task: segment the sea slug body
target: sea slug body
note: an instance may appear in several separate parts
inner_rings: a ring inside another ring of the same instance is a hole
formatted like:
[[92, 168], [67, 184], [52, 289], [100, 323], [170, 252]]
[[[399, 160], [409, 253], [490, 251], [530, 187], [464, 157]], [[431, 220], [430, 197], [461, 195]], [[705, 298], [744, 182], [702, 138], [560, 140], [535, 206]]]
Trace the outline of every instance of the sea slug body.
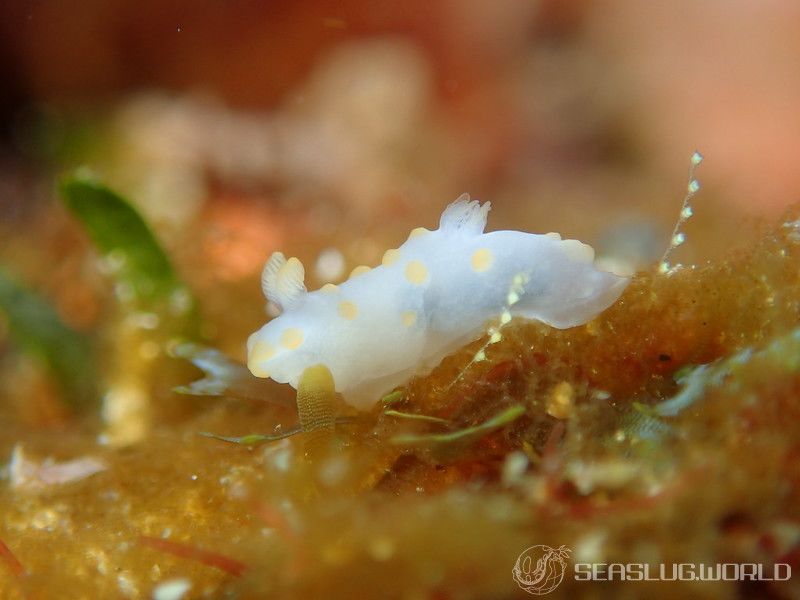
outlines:
[[584, 324], [616, 301], [630, 279], [596, 268], [593, 248], [575, 240], [563, 240], [555, 233], [540, 235], [514, 231], [483, 232], [491, 204], [471, 201], [466, 194], [445, 209], [438, 230], [415, 229], [401, 247], [386, 251], [381, 264], [373, 269], [357, 268], [347, 281], [338, 286], [327, 284], [315, 292], [306, 292], [303, 267], [299, 260], [275, 252], [265, 266], [261, 283], [267, 298], [283, 311], [248, 338], [248, 369], [257, 377], [268, 377], [296, 388], [305, 368], [322, 364], [332, 373], [336, 389], [350, 405], [367, 410], [385, 393], [412, 376], [436, 366], [444, 356], [484, 334], [486, 322], [501, 315], [536, 319], [559, 329]]

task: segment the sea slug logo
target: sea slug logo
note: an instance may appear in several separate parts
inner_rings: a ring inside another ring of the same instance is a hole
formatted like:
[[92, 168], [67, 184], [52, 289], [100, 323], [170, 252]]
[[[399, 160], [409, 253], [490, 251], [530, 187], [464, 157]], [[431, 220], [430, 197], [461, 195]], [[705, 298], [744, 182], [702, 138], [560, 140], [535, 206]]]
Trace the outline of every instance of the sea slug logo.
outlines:
[[[655, 564], [641, 563], [586, 563], [578, 562], [573, 565], [572, 576], [575, 581], [595, 582], [600, 581], [660, 581], [664, 582], [685, 581], [756, 581], [785, 582], [792, 578], [792, 566], [788, 563], [763, 564], [759, 563], [659, 563]], [[542, 595], [550, 593], [561, 584], [566, 574], [567, 562], [570, 557], [571, 549], [563, 545], [557, 548], [544, 545], [536, 545], [526, 549], [518, 558], [512, 570], [513, 579], [522, 589], [531, 594]]]
[[525, 550], [518, 558], [512, 571], [513, 578], [522, 589], [529, 593], [536, 595], [544, 595], [554, 590], [563, 580], [566, 568], [566, 561], [569, 557], [570, 549], [563, 545], [556, 549], [543, 545], [535, 545]]

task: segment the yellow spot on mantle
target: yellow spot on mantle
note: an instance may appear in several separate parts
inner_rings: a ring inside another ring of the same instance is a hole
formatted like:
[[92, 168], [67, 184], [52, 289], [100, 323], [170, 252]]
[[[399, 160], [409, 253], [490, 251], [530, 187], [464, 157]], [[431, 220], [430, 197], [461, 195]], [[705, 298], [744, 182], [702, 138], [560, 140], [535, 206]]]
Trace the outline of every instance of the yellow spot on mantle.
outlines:
[[388, 267], [395, 263], [400, 257], [400, 253], [398, 249], [388, 249], [384, 254], [382, 260], [382, 265]]
[[352, 302], [348, 301], [341, 301], [338, 306], [338, 312], [341, 317], [348, 320], [353, 320], [357, 317], [358, 313], [358, 308], [356, 304]]
[[359, 276], [370, 271], [370, 267], [365, 265], [361, 265], [356, 267], [352, 270], [350, 274], [350, 278], [358, 277]]
[[269, 374], [264, 367], [263, 363], [273, 357], [275, 353], [275, 347], [264, 341], [258, 341], [255, 345], [248, 358], [248, 368], [255, 376], [264, 378], [269, 377]]
[[260, 378], [269, 378], [270, 376], [269, 372], [265, 370], [261, 364], [255, 363], [248, 363], [248, 368], [253, 375]]
[[328, 294], [332, 294], [338, 292], [339, 290], [338, 286], [334, 284], [330, 283], [327, 283], [321, 287], [320, 290], [323, 293]]
[[401, 319], [404, 326], [408, 328], [413, 326], [417, 320], [417, 312], [410, 310], [401, 312]]
[[287, 328], [280, 337], [280, 342], [283, 347], [287, 349], [295, 349], [302, 345], [304, 338], [302, 331], [296, 328]]
[[431, 232], [427, 229], [423, 227], [419, 227], [414, 229], [409, 233], [408, 240], [413, 239], [429, 233]]
[[270, 343], [263, 341], [259, 341], [254, 346], [250, 356], [251, 361], [259, 362], [268, 360], [274, 356], [275, 352], [275, 348]]
[[420, 285], [426, 282], [429, 276], [428, 270], [422, 262], [417, 260], [409, 262], [406, 266], [405, 271], [405, 278], [411, 283], [415, 285]]
[[482, 247], [474, 252], [471, 258], [471, 263], [472, 269], [476, 272], [485, 272], [490, 268], [494, 260], [494, 258], [490, 250]]

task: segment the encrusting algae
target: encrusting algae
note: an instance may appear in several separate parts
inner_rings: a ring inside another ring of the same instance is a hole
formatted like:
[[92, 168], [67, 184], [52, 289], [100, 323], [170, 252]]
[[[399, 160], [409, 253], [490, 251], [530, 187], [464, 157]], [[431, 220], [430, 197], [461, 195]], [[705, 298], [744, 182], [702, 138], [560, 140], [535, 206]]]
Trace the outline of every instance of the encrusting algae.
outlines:
[[[250, 379], [209, 350], [175, 350], [218, 371], [228, 390], [214, 386], [214, 375], [191, 391], [265, 398], [271, 402], [206, 400], [183, 419], [152, 427], [144, 442], [124, 448], [96, 444], [89, 427], [54, 434], [20, 426], [0, 432], [3, 449], [22, 444], [28, 464], [58, 464], [90, 457], [105, 468], [84, 477], [49, 484], [0, 487], [0, 596], [9, 598], [58, 597], [147, 597], [176, 588], [187, 597], [353, 598], [358, 597], [447, 598], [528, 597], [515, 583], [511, 571], [523, 550], [538, 543], [572, 550], [565, 563], [602, 563], [747, 563], [800, 565], [800, 333], [800, 213], [792, 213], [749, 248], [732, 249], [723, 262], [636, 273], [617, 302], [585, 324], [563, 330], [516, 318], [491, 323], [484, 336], [451, 353], [427, 375], [405, 382], [364, 413], [336, 399], [332, 412], [294, 415], [291, 389]], [[603, 584], [603, 594], [727, 597], [799, 595], [798, 583], [759, 581], [653, 582], [615, 581]], [[566, 576], [554, 596], [590, 597], [596, 586]], [[324, 372], [307, 373], [315, 381], [310, 392], [300, 380], [300, 395], [334, 388]], [[267, 434], [234, 439], [240, 444], [226, 444], [197, 433], [243, 434], [261, 430]]]

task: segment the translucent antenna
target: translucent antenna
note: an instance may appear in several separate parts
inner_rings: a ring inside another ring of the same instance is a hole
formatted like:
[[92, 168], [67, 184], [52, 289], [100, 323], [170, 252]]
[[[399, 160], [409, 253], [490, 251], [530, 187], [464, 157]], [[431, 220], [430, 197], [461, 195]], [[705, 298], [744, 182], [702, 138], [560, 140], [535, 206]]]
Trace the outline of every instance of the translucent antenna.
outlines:
[[703, 160], [703, 156], [697, 150], [691, 155], [688, 177], [687, 190], [682, 203], [678, 219], [672, 232], [669, 245], [665, 251], [659, 263], [659, 272], [663, 274], [670, 274], [680, 267], [681, 264], [671, 265], [668, 258], [672, 251], [685, 242], [686, 236], [681, 230], [686, 221], [693, 215], [693, 210], [690, 203], [701, 187], [699, 182], [695, 177], [695, 171]]

